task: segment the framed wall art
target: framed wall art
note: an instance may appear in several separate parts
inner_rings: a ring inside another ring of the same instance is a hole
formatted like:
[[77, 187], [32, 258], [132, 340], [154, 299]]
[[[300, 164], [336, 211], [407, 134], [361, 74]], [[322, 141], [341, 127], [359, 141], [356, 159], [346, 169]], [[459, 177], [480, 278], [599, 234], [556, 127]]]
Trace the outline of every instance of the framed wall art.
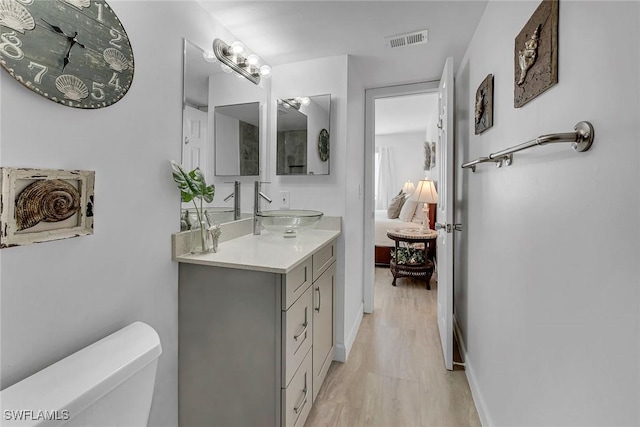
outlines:
[[5, 248], [93, 234], [94, 196], [95, 171], [16, 168], [2, 167], [1, 172], [0, 237], [0, 248]]
[[433, 169], [435, 168], [436, 164], [436, 144], [435, 142], [431, 142], [430, 151], [430, 156], [431, 154], [430, 161], [430, 168]]
[[475, 133], [477, 136], [493, 126], [493, 81], [494, 79], [492, 74], [488, 74], [476, 91], [475, 106]]
[[425, 141], [423, 145], [424, 147], [424, 165], [423, 170], [427, 171], [431, 169], [431, 160], [432, 156], [431, 151], [431, 143], [427, 141]]
[[543, 0], [515, 39], [514, 58], [514, 105], [517, 109], [558, 83], [558, 20], [559, 4], [558, 0]]

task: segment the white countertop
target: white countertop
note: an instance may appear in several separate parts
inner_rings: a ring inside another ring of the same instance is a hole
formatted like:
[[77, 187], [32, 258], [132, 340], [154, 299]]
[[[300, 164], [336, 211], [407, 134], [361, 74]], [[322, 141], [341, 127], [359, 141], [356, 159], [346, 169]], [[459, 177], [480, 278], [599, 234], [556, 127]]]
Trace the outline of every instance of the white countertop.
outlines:
[[285, 274], [289, 272], [314, 252], [337, 237], [342, 233], [338, 230], [330, 230], [310, 229], [293, 238], [286, 238], [279, 234], [272, 233], [267, 230], [263, 230], [261, 235], [248, 234], [219, 244], [217, 253], [197, 254], [190, 254], [174, 256], [176, 262], [204, 265]]

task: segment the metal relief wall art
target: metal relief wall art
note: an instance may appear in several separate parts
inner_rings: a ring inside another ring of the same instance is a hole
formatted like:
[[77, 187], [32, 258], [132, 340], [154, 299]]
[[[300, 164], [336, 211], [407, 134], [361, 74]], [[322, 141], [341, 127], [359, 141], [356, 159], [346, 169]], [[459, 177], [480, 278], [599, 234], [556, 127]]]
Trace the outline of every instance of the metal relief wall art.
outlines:
[[483, 81], [478, 88], [476, 92], [475, 105], [475, 134], [477, 135], [482, 133], [493, 126], [493, 75], [489, 74]]
[[4, 167], [2, 171], [2, 189], [0, 209], [0, 248], [4, 248], [86, 235], [93, 234], [94, 171], [11, 168]]
[[322, 162], [326, 162], [329, 158], [329, 149], [330, 151], [329, 142], [329, 133], [326, 129], [322, 129], [319, 134], [317, 148], [319, 157]]
[[558, 20], [559, 0], [543, 0], [519, 34], [515, 37], [514, 72], [514, 107], [519, 108], [545, 91], [558, 82]]
[[435, 142], [431, 142], [430, 151], [431, 151], [430, 166], [431, 169], [435, 168], [436, 164], [436, 147]]
[[431, 168], [431, 159], [432, 155], [431, 154], [431, 143], [425, 140], [424, 145], [424, 170], [430, 170]]

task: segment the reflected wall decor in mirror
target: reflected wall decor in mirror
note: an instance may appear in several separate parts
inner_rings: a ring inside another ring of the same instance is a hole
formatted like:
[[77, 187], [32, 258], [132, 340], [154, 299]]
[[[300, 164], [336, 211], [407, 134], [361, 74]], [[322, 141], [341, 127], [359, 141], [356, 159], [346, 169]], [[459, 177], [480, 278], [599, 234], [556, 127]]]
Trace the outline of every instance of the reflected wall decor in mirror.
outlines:
[[277, 124], [276, 175], [328, 175], [330, 171], [330, 95], [323, 95], [278, 99]]

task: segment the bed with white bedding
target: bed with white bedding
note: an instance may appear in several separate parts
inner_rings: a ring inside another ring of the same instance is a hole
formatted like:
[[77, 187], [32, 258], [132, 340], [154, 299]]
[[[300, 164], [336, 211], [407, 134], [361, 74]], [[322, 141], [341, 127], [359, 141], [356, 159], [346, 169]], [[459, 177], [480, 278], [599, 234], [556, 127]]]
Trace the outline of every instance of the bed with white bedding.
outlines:
[[[387, 210], [375, 210], [375, 264], [378, 266], [388, 266], [391, 258], [390, 253], [390, 249], [395, 247], [395, 242], [387, 237], [387, 230], [393, 228], [412, 228], [416, 229], [421, 228], [423, 216], [422, 207], [418, 208], [418, 203], [407, 201], [402, 208], [399, 218], [389, 219]], [[435, 221], [436, 204], [429, 204], [429, 214], [431, 229]]]
[[392, 219], [388, 219], [387, 210], [375, 210], [375, 247], [393, 247], [396, 243], [387, 236], [386, 230], [393, 228], [420, 228], [422, 224], [414, 222], [407, 222], [398, 218]]

